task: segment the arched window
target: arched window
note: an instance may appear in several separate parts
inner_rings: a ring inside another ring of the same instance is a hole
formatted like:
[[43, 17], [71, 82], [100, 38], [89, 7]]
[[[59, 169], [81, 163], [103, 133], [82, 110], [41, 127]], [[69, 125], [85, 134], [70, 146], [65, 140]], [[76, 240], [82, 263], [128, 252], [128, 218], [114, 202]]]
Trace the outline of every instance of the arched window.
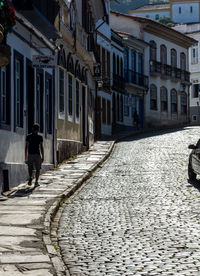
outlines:
[[74, 73], [74, 64], [73, 60], [72, 55], [73, 54], [69, 53], [67, 59], [67, 71], [72, 73], [73, 75]]
[[116, 58], [114, 53], [113, 55], [113, 73], [115, 76], [116, 72]]
[[81, 77], [81, 81], [87, 85], [87, 68], [83, 67], [82, 70]]
[[172, 89], [171, 92], [171, 113], [177, 113], [177, 91], [174, 89]]
[[123, 60], [124, 59], [120, 58], [120, 76], [123, 77]]
[[151, 40], [153, 41], [150, 41], [150, 60], [156, 61], [157, 59], [157, 46], [155, 42], [156, 41]]
[[165, 87], [161, 87], [160, 91], [161, 107], [161, 111], [166, 112], [167, 112], [168, 108], [168, 100], [167, 89]]
[[161, 45], [160, 48], [160, 62], [163, 64], [167, 64], [167, 49], [165, 45]]
[[171, 66], [173, 67], [177, 67], [177, 53], [175, 49], [171, 49]]
[[152, 84], [150, 87], [150, 109], [153, 110], [157, 110], [157, 88], [156, 86]]
[[181, 53], [180, 56], [180, 66], [181, 70], [186, 70], [186, 57], [185, 53]]
[[182, 92], [181, 95], [181, 114], [185, 115], [186, 113], [187, 115], [187, 94], [184, 92]]
[[80, 81], [81, 79], [81, 68], [78, 60], [76, 61], [75, 70], [75, 77], [79, 79]]

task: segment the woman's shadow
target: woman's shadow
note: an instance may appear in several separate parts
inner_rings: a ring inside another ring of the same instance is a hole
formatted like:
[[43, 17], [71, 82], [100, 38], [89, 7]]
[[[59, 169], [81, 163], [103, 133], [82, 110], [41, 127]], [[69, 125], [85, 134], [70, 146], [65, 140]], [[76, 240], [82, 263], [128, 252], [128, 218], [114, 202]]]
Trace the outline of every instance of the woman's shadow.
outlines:
[[26, 186], [28, 187], [24, 187], [20, 189], [19, 189], [15, 192], [8, 196], [8, 198], [22, 197], [26, 197], [32, 194], [36, 187], [34, 186]]

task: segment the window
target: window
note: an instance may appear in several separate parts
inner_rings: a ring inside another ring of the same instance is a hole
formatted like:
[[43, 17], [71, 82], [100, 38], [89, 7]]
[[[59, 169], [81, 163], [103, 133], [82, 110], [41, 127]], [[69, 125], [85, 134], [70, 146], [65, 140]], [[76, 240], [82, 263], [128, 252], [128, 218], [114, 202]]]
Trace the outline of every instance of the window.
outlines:
[[197, 121], [197, 116], [195, 115], [192, 116], [192, 121]]
[[59, 68], [59, 117], [62, 118], [60, 117], [64, 118], [65, 116], [65, 83], [64, 79], [65, 73], [63, 69]]
[[20, 88], [21, 90], [20, 81], [20, 61], [18, 60], [14, 61], [17, 63], [15, 63], [16, 71], [16, 84], [15, 82], [16, 88], [16, 125], [19, 126], [20, 126]]
[[159, 20], [159, 14], [156, 14], [155, 16], [155, 20]]
[[198, 62], [198, 44], [194, 46], [191, 48], [191, 63], [193, 64], [197, 64]]
[[68, 115], [71, 116], [72, 116], [73, 112], [73, 100], [72, 96], [73, 98], [72, 91], [72, 77], [69, 73], [68, 78]]
[[155, 42], [154, 41], [150, 41], [150, 60], [156, 61], [157, 59], [157, 46]]
[[107, 100], [107, 124], [110, 125], [111, 123], [111, 104], [110, 100]]
[[138, 54], [138, 73], [143, 74], [143, 55], [142, 54]]
[[76, 120], [79, 121], [80, 115], [80, 90], [79, 83], [80, 82], [76, 81]]
[[111, 52], [107, 51], [107, 61], [106, 59], [107, 67], [107, 72], [106, 70], [107, 77], [111, 78], [110, 77], [110, 53]]
[[121, 68], [120, 76], [123, 77], [123, 70], [124, 72], [123, 65], [123, 60], [124, 59], [120, 58], [120, 70]]
[[160, 62], [163, 64], [167, 64], [167, 49], [165, 45], [161, 45], [160, 48]]
[[175, 89], [174, 88], [171, 92], [171, 112], [173, 113], [177, 113], [177, 93]]
[[73, 30], [75, 29], [75, 10], [72, 3], [71, 2], [70, 9], [70, 29]]
[[135, 50], [131, 50], [131, 67], [132, 71], [136, 72], [136, 51]]
[[106, 124], [106, 99], [104, 98], [102, 98], [102, 120], [103, 124]]
[[147, 14], [146, 17], [147, 18], [151, 17]]
[[183, 115], [187, 114], [187, 96], [185, 92], [182, 92], [181, 95], [181, 114]]
[[116, 72], [116, 61], [115, 54], [113, 54], [113, 73], [115, 76]]
[[16, 57], [15, 58], [15, 126], [23, 128], [23, 111], [24, 113], [23, 106], [23, 97], [24, 99], [23, 90], [23, 79], [24, 81], [23, 74], [23, 59], [20, 54], [15, 53]]
[[193, 8], [194, 7], [190, 6], [190, 13], [193, 13]]
[[129, 116], [130, 112], [129, 111], [128, 98], [128, 96], [125, 96], [124, 99], [124, 116], [130, 117]]
[[52, 81], [51, 76], [46, 74], [46, 104], [45, 102], [46, 106], [46, 130], [48, 134], [52, 134]]
[[36, 121], [39, 125], [40, 123], [40, 132], [43, 132], [43, 72], [37, 72], [36, 77]]
[[186, 70], [186, 57], [185, 53], [181, 53], [180, 56], [180, 67], [182, 70]]
[[192, 94], [193, 98], [198, 98], [199, 96], [200, 85], [198, 84], [194, 84], [193, 87], [193, 93]]
[[151, 85], [150, 88], [150, 109], [153, 110], [157, 110], [157, 87], [155, 85]]
[[171, 66], [173, 67], [177, 67], [177, 53], [175, 49], [171, 49]]
[[181, 14], [181, 7], [179, 7], [179, 14]]
[[1, 70], [1, 122], [6, 124], [7, 120], [7, 94], [6, 92], [7, 90], [6, 79], [7, 81], [6, 76], [6, 67], [3, 67]]
[[160, 94], [161, 102], [161, 111], [162, 111], [166, 112], [168, 109], [168, 104], [167, 89], [165, 87], [161, 87], [161, 96]]

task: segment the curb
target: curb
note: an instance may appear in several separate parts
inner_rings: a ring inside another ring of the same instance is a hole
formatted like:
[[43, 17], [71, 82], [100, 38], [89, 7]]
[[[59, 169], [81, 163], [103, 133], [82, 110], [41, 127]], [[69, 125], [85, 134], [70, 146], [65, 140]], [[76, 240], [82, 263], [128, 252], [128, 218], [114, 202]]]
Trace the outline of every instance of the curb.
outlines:
[[[55, 276], [70, 276], [70, 274], [68, 273], [59, 251], [55, 248], [57, 244], [57, 240], [53, 245], [51, 232], [51, 226], [57, 214], [59, 215], [59, 218], [60, 218], [62, 212], [58, 213], [59, 209], [62, 208], [62, 202], [73, 195], [92, 175], [108, 158], [111, 154], [113, 150], [115, 144], [117, 140], [113, 141], [106, 155], [98, 162], [92, 166], [92, 168], [87, 171], [81, 178], [76, 181], [75, 181], [74, 185], [70, 191], [64, 191], [60, 196], [56, 198], [51, 206], [47, 211], [44, 218], [44, 229], [42, 233], [42, 238], [44, 243], [46, 247], [47, 252], [51, 260], [56, 273]], [[58, 224], [59, 220], [58, 218], [57, 224], [56, 222], [54, 226], [58, 226]]]

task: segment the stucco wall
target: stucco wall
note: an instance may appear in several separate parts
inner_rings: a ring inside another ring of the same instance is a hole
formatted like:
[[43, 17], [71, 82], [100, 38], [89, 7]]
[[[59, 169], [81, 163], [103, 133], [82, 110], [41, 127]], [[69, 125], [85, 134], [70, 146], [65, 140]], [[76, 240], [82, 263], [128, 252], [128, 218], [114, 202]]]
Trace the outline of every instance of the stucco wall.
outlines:
[[[173, 4], [172, 7], [172, 20], [176, 23], [181, 23], [198, 22], [199, 20], [199, 3], [196, 3], [191, 1], [190, 3], [185, 3]], [[181, 8], [181, 13], [179, 13], [179, 8]], [[190, 8], [192, 7], [192, 12], [190, 12]]]
[[[4, 169], [9, 171], [9, 183], [11, 187], [18, 185], [21, 181], [25, 181], [27, 178], [27, 167], [24, 163], [25, 157], [25, 143], [26, 137], [28, 133], [28, 119], [26, 115], [27, 113], [27, 96], [26, 71], [26, 63], [27, 59], [32, 61], [33, 56], [40, 53], [35, 49], [31, 48], [29, 44], [22, 40], [17, 36], [13, 33], [8, 35], [7, 40], [8, 45], [11, 47], [11, 60], [10, 67], [11, 73], [10, 77], [11, 95], [10, 94], [11, 102], [11, 121], [9, 130], [0, 129], [0, 164], [1, 162], [0, 169], [1, 173], [0, 180], [0, 191], [2, 188], [3, 183], [2, 172]], [[23, 98], [24, 96], [23, 105], [23, 128], [15, 128], [14, 124], [15, 116], [14, 112], [15, 108], [14, 95], [14, 50], [18, 52], [23, 58], [23, 64], [24, 68], [23, 73]], [[44, 89], [43, 107], [44, 113], [43, 119], [44, 129], [44, 133], [40, 133], [43, 137], [44, 143], [44, 154], [45, 152], [44, 168], [49, 168], [49, 164], [53, 163], [53, 135], [45, 135], [45, 125], [46, 121], [45, 112], [45, 102], [46, 98]], [[19, 23], [18, 22], [15, 28], [27, 41], [30, 41], [30, 33], [23, 27]], [[45, 69], [43, 72], [43, 82], [45, 85], [45, 72], [47, 72], [53, 77], [53, 69]], [[32, 36], [32, 41], [37, 45], [41, 44], [38, 39]], [[50, 54], [50, 52], [47, 48], [42, 50], [46, 54]], [[34, 108], [36, 105], [36, 97], [33, 103]], [[54, 89], [52, 84], [52, 94]], [[36, 82], [33, 86], [36, 87]], [[36, 75], [36, 68], [35, 73]]]
[[136, 16], [143, 17], [147, 17], [153, 20], [156, 20], [156, 16], [159, 15], [159, 18], [164, 17], [170, 17], [170, 11], [161, 11], [157, 10], [157, 11], [139, 12], [132, 12], [131, 15]]

